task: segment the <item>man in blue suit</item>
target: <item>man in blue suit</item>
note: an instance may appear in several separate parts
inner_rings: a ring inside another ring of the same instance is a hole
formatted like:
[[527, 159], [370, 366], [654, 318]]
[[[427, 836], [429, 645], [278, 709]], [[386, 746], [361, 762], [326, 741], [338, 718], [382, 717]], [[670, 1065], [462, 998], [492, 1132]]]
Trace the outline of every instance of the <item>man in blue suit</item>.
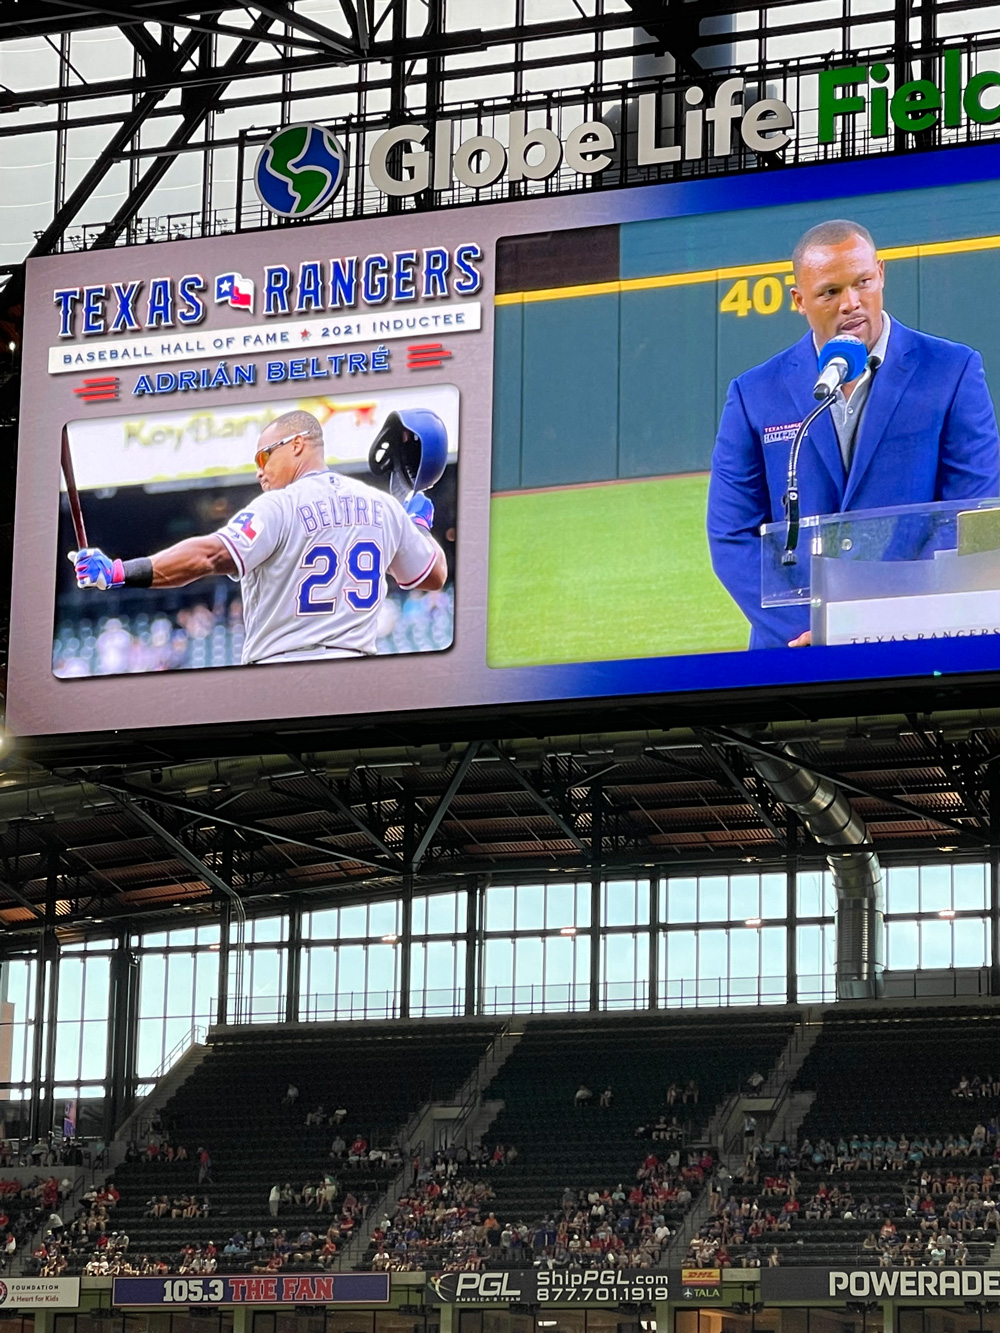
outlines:
[[883, 311], [884, 269], [868, 230], [853, 222], [837, 219], [809, 229], [793, 253], [795, 307], [809, 322], [809, 330], [797, 344], [735, 379], [730, 386], [713, 454], [706, 523], [714, 571], [751, 623], [750, 648], [809, 645], [809, 607], [761, 607], [760, 524], [782, 520], [790, 447], [796, 428], [813, 406], [818, 352], [831, 337], [848, 333], [862, 339], [878, 369], [838, 388], [833, 405], [809, 429], [798, 459], [801, 516], [952, 499], [975, 499], [1000, 495], [1000, 438], [980, 354], [968, 347], [909, 329]]

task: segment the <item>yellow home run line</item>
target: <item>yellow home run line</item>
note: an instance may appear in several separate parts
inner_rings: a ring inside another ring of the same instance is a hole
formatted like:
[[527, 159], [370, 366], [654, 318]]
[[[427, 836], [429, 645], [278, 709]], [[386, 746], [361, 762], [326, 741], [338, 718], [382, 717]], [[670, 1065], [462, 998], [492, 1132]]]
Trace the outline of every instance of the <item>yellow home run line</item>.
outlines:
[[[776, 261], [768, 263], [735, 266], [663, 275], [495, 295], [496, 306], [539, 302], [716, 282], [722, 280], [761, 275], [783, 275], [792, 273], [792, 261]], [[1000, 234], [982, 237], [888, 248], [879, 251], [881, 258], [888, 261], [1000, 249]]]

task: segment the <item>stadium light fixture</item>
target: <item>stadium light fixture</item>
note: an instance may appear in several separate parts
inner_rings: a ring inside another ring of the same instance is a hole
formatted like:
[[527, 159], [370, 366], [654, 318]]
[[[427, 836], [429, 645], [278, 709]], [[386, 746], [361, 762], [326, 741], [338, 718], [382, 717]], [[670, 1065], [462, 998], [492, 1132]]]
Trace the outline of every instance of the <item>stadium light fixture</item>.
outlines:
[[577, 933], [577, 928], [574, 926], [565, 926], [560, 929], [560, 934], [563, 936], [575, 936]]
[[745, 920], [744, 925], [748, 928], [760, 928], [762, 924], [762, 918], [758, 917], [753, 917]]
[[951, 908], [946, 908], [939, 911], [938, 914], [939, 918], [946, 919], [953, 919], [956, 915], [955, 909]]

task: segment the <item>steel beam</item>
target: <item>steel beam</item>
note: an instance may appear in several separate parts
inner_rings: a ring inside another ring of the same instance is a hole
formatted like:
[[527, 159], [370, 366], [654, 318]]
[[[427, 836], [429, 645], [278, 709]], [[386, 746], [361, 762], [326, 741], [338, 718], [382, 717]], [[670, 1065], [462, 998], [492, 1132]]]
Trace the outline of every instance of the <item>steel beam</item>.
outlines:
[[760, 819], [772, 833], [780, 847], [785, 847], [785, 837], [756, 793], [752, 791], [744, 779], [736, 772], [722, 746], [717, 744], [708, 734], [696, 728], [696, 733], [703, 737], [703, 743], [707, 752], [710, 753], [733, 787], [749, 802]]
[[280, 0], [248, 0], [252, 9], [275, 20], [286, 24], [288, 28], [306, 35], [315, 40], [307, 43], [308, 46], [319, 46], [346, 61], [357, 61], [361, 55], [359, 50], [345, 42], [343, 38], [323, 24], [294, 10], [291, 5]]
[[548, 799], [534, 786], [501, 749], [497, 743], [484, 741], [485, 746], [495, 754], [505, 769], [532, 798], [557, 826], [577, 847], [580, 851], [589, 857], [590, 849], [569, 822], [559, 813]]
[[259, 837], [265, 841], [288, 843], [321, 853], [329, 859], [353, 862], [384, 872], [398, 870], [398, 861], [388, 864], [366, 858], [359, 853], [340, 849], [315, 840], [281, 832], [251, 821], [230, 818], [167, 794], [134, 787], [125, 783], [114, 783], [106, 779], [94, 783], [113, 794], [116, 800], [123, 798], [127, 801], [142, 800], [198, 817], [205, 822], [232, 828]]
[[138, 803], [112, 787], [107, 788], [124, 811], [140, 823], [211, 887], [218, 891], [235, 903], [240, 902], [240, 895], [192, 850], [165, 827]]
[[432, 841], [452, 801], [481, 747], [481, 741], [472, 741], [467, 747], [439, 801], [429, 822], [413, 853], [408, 868], [411, 873], [417, 869]]
[[[290, 752], [290, 757], [303, 766], [306, 784], [319, 802], [348, 820], [359, 831], [379, 850], [402, 870], [402, 863], [397, 855], [374, 830], [370, 828], [320, 775], [317, 771], [310, 767], [302, 756]], [[272, 789], [278, 788], [279, 779], [272, 779], [271, 784]], [[295, 780], [303, 781], [301, 777]]]
[[[189, 142], [216, 104], [221, 90], [218, 85], [192, 95], [188, 106], [183, 109], [182, 123], [130, 192], [128, 197], [94, 243], [93, 248], [105, 248], [113, 245], [162, 179], [172, 164], [176, 148]], [[263, 14], [255, 22], [246, 38], [238, 44], [220, 71], [220, 82], [227, 83], [231, 73], [244, 67], [250, 55], [275, 21]]]

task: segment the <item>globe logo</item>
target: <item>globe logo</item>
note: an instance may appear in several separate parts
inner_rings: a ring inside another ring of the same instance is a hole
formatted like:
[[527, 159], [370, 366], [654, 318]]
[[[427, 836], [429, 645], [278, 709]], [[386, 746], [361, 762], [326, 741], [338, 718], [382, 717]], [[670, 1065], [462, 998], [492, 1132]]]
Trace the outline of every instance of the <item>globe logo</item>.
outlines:
[[346, 153], [336, 136], [326, 127], [307, 123], [280, 128], [263, 146], [255, 167], [254, 182], [259, 199], [268, 210], [282, 217], [303, 218], [313, 215], [330, 202], [342, 185], [346, 175]]

